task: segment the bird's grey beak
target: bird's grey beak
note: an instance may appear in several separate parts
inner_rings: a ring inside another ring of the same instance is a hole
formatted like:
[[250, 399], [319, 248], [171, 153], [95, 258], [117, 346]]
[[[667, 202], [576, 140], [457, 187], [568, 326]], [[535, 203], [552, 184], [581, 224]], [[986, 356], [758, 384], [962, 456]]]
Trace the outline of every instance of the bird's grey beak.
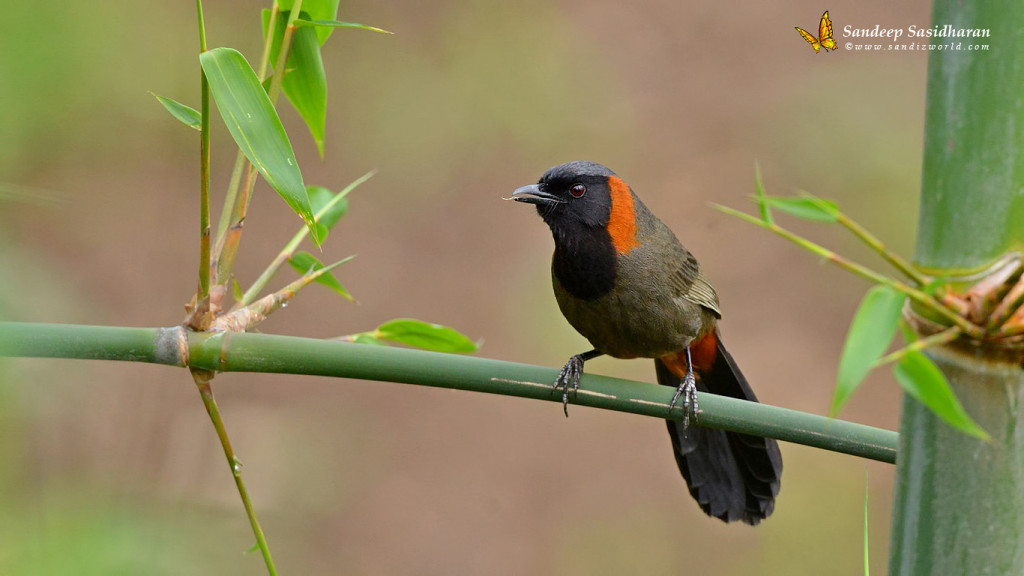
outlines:
[[550, 205], [564, 203], [565, 200], [542, 190], [538, 184], [533, 184], [526, 186], [520, 187], [513, 192], [511, 199], [516, 201], [540, 205]]

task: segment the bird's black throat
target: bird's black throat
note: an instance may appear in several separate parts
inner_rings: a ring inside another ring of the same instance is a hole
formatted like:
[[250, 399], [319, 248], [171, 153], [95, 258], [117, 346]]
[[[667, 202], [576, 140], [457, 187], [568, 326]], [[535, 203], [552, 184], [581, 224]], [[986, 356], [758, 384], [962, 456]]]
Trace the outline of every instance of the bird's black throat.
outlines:
[[555, 249], [552, 266], [554, 275], [565, 290], [573, 296], [585, 300], [591, 300], [601, 297], [613, 289], [616, 275], [616, 255], [612, 240], [606, 228], [575, 225], [570, 231], [557, 226], [552, 227], [555, 243]]

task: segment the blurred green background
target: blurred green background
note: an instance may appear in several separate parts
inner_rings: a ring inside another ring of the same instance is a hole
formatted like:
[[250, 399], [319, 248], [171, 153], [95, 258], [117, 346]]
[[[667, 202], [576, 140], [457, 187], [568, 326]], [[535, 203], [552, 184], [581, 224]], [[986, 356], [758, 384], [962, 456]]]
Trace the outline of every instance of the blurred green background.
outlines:
[[[930, 23], [928, 3], [848, 2], [830, 5], [801, 1], [728, 7], [647, 0], [360, 2], [343, 2], [339, 18], [384, 27], [395, 36], [341, 29], [325, 48], [329, 93], [326, 157], [321, 163], [306, 129], [286, 103], [281, 107], [307, 182], [337, 189], [372, 168], [380, 173], [351, 196], [351, 208], [324, 248], [324, 261], [359, 254], [338, 273], [358, 305], [314, 287], [260, 328], [266, 332], [327, 337], [361, 331], [401, 315], [448, 324], [483, 342], [482, 356], [556, 366], [588, 346], [559, 315], [549, 284], [550, 235], [532, 209], [500, 200], [556, 163], [577, 159], [600, 161], [619, 173], [700, 259], [722, 297], [725, 340], [764, 402], [819, 413], [827, 412], [842, 339], [865, 283], [707, 205], [711, 201], [748, 209], [756, 159], [771, 194], [804, 189], [835, 200], [899, 252], [912, 252], [921, 159], [926, 54], [846, 52], [815, 54], [792, 28], [814, 29], [827, 8], [839, 33], [844, 25], [898, 27]], [[289, 574], [861, 574], [864, 477], [869, 476], [872, 569], [885, 570], [893, 467], [784, 443], [785, 475], [774, 516], [756, 529], [707, 519], [688, 496], [660, 421], [578, 407], [566, 421], [558, 404], [383, 383], [233, 373], [216, 379], [216, 392], [280, 570]], [[0, 46], [0, 317], [28, 321], [152, 326], [177, 324], [196, 285], [198, 137], [168, 116], [148, 91], [199, 106], [194, 3], [74, 1], [55, 3], [3, 2], [6, 25]], [[162, 366], [20, 359], [0, 366], [0, 574], [255, 574], [263, 570], [219, 445], [188, 375]], [[236, 272], [249, 284], [301, 223], [262, 182], [250, 212]], [[260, 2], [207, 2], [209, 45], [230, 45], [258, 61]], [[885, 372], [871, 377], [842, 414], [852, 420], [895, 429], [899, 407], [898, 388]], [[220, 199], [235, 153], [215, 117], [213, 190]], [[838, 230], [794, 222], [793, 228], [857, 258], [871, 257]], [[596, 372], [653, 381], [651, 362], [598, 359], [587, 367]]]

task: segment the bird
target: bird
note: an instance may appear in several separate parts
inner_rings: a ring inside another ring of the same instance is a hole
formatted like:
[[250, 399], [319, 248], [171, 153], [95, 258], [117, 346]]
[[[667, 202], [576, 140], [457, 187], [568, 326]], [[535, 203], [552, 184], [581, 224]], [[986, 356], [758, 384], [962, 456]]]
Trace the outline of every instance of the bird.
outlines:
[[754, 526], [772, 514], [780, 485], [782, 459], [777, 440], [689, 425], [689, 415], [697, 416], [696, 390], [756, 402], [757, 398], [721, 338], [718, 323], [722, 316], [717, 293], [695, 257], [682, 245], [672, 230], [652, 213], [621, 178], [601, 164], [576, 160], [548, 169], [536, 183], [515, 189], [510, 199], [533, 205], [551, 231], [555, 245], [551, 267], [553, 292], [562, 315], [594, 348], [570, 358], [558, 375], [553, 388], [561, 391], [566, 417], [570, 390], [577, 391], [585, 362], [599, 356], [654, 359], [658, 384], [676, 388], [670, 409], [683, 397], [684, 420], [666, 420], [676, 462], [691, 495], [706, 514], [726, 522], [740, 521]]

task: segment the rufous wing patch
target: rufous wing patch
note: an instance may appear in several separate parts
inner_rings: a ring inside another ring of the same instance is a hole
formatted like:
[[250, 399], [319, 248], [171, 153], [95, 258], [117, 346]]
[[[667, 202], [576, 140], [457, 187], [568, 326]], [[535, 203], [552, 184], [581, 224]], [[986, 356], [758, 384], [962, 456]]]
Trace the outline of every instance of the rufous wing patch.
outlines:
[[633, 197], [628, 185], [621, 179], [616, 176], [610, 176], [608, 180], [611, 198], [611, 209], [607, 228], [616, 251], [620, 254], [626, 254], [639, 245], [636, 235], [637, 231], [636, 216]]

